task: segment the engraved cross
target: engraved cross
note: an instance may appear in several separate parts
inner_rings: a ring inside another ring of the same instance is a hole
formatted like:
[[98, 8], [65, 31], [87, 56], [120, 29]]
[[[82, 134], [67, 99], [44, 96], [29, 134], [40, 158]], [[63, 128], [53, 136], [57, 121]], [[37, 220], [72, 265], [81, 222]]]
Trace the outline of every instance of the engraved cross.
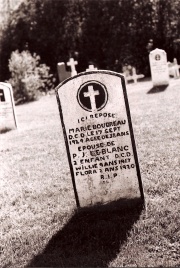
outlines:
[[88, 86], [88, 92], [86, 92], [84, 93], [84, 97], [89, 97], [90, 99], [91, 107], [92, 111], [94, 111], [98, 108], [96, 108], [96, 103], [95, 96], [99, 95], [99, 91], [98, 90], [94, 90], [93, 87], [94, 86]]

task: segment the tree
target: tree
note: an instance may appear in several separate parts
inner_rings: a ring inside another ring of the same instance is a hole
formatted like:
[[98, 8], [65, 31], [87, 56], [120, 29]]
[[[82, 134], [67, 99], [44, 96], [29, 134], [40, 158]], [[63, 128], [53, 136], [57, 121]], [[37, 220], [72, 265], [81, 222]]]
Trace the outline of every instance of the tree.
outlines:
[[178, 55], [178, 43], [174, 41], [179, 38], [180, 30], [180, 0], [113, 0], [60, 0], [56, 1], [48, 0], [26, 0], [20, 6], [12, 15], [2, 36], [0, 56], [1, 56], [0, 76], [2, 81], [9, 77], [8, 66], [8, 60], [12, 51], [19, 50], [20, 52], [27, 49], [32, 53], [36, 52], [41, 58], [42, 62], [46, 63], [50, 67], [53, 74], [57, 74], [57, 63], [62, 61], [67, 62], [70, 57], [75, 57], [78, 61], [77, 72], [84, 71], [87, 67], [89, 62], [93, 62], [98, 68], [107, 69], [122, 72], [122, 67], [125, 63], [133, 65], [137, 68], [137, 71], [148, 75], [148, 70], [149, 62], [148, 58], [149, 50], [149, 40], [152, 40], [151, 44], [155, 44], [151, 48], [160, 48], [165, 49], [170, 58]]
[[99, 1], [94, 4], [94, 1], [86, 1], [86, 18], [82, 27], [82, 47], [83, 55], [87, 62], [87, 57], [96, 59], [97, 63], [100, 68], [106, 68], [117, 71], [122, 71], [122, 66], [126, 63], [134, 65], [142, 72], [148, 63], [148, 56], [146, 47], [149, 39], [153, 37], [154, 26], [153, 21], [153, 5], [151, 1], [147, 0], [142, 0], [138, 1], [134, 0], [113, 0], [115, 1], [107, 0], [105, 1]]
[[51, 67], [52, 72], [56, 73], [57, 61], [67, 61], [69, 57], [70, 52], [76, 48], [77, 37], [78, 37], [77, 33], [79, 29], [79, 11], [76, 2], [70, 0], [62, 1], [54, 1], [46, 0], [42, 1], [38, 0], [26, 0], [20, 5], [19, 9], [14, 12], [9, 20], [6, 28], [3, 33], [3, 37], [1, 43], [1, 63], [0, 70], [1, 80], [9, 79], [8, 60], [10, 57], [12, 51], [19, 50], [20, 52], [26, 49], [33, 53], [35, 52], [41, 56], [41, 60]]
[[30, 51], [22, 51], [20, 54], [18, 50], [11, 53], [11, 57], [9, 61], [9, 70], [11, 74], [11, 78], [8, 82], [12, 85], [14, 93], [14, 97], [17, 102], [20, 103], [29, 101], [36, 100], [39, 94], [39, 91], [43, 91], [47, 92], [52, 86], [52, 75], [49, 74], [49, 68], [44, 64], [40, 64], [40, 57], [35, 54], [31, 55]]
[[178, 57], [178, 52], [175, 48], [174, 43], [175, 40], [179, 38], [180, 34], [180, 21], [179, 17], [180, 13], [180, 0], [173, 0], [175, 1], [167, 0], [158, 0], [156, 3], [156, 17], [155, 36], [156, 34], [155, 43], [156, 47], [162, 48], [163, 49], [167, 52], [168, 58], [168, 59], [172, 61], [174, 57]]

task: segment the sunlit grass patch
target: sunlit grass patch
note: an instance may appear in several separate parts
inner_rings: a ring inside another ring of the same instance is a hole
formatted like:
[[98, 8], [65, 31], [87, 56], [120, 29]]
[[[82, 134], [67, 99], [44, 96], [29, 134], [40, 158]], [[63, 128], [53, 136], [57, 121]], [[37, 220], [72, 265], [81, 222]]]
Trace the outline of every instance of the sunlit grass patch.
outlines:
[[180, 167], [178, 150], [179, 146], [179, 97], [180, 93], [179, 89], [180, 81], [176, 80], [177, 85], [169, 86], [165, 91], [153, 94], [146, 94], [151, 86], [149, 82], [144, 82], [133, 85], [127, 86], [130, 108], [145, 196], [146, 210], [121, 212], [122, 211], [96, 213], [92, 211], [77, 213], [75, 199], [56, 100], [54, 94], [50, 97], [44, 97], [38, 101], [22, 105], [16, 107], [19, 129], [1, 134], [0, 147], [0, 219], [1, 223], [0, 230], [0, 262], [2, 267], [24, 267], [28, 265], [34, 267], [90, 267], [155, 266], [178, 266], [180, 257], [179, 238], [180, 233], [179, 226], [180, 219], [179, 196], [180, 189], [179, 182]]

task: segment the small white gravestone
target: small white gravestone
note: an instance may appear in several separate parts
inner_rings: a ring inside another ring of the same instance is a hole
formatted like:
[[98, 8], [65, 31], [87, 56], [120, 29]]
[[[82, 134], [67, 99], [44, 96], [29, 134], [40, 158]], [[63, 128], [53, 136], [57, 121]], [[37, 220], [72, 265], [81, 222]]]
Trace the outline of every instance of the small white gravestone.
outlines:
[[14, 101], [12, 88], [10, 84], [8, 83], [6, 83], [0, 82], [0, 132], [11, 129], [17, 128], [17, 122], [16, 118]]
[[103, 204], [119, 200], [143, 200], [143, 192], [139, 167], [132, 127], [130, 113], [124, 79], [123, 75], [114, 72], [98, 70], [94, 71], [84, 72], [60, 84], [56, 89], [56, 93], [64, 135], [76, 200], [78, 206], [83, 207], [92, 205]]
[[89, 65], [88, 69], [85, 70], [88, 71], [97, 70], [96, 66], [95, 68], [94, 65]]
[[174, 77], [175, 78], [179, 78], [180, 76], [179, 70], [180, 68], [180, 64], [179, 66], [177, 60], [175, 57], [172, 63], [170, 62], [168, 62], [169, 74], [169, 75]]
[[77, 72], [75, 66], [76, 65], [79, 63], [76, 61], [75, 62], [73, 58], [70, 58], [69, 62], [67, 62], [67, 66], [70, 66], [71, 68], [71, 76], [73, 76], [77, 75]]
[[[132, 74], [131, 75], [128, 69], [127, 70], [123, 72], [123, 74], [125, 78], [126, 83], [129, 81], [133, 80], [134, 83], [137, 84], [138, 79], [143, 78], [144, 78], [144, 75], [142, 74], [138, 74], [136, 73], [136, 69], [135, 67], [131, 67], [132, 71], [131, 69]], [[127, 66], [128, 68], [131, 66]]]
[[157, 48], [157, 49], [154, 50], [150, 52], [149, 57], [150, 64], [151, 74], [153, 85], [153, 86], [157, 86], [168, 85], [169, 83], [169, 73], [167, 60], [167, 56], [165, 51]]

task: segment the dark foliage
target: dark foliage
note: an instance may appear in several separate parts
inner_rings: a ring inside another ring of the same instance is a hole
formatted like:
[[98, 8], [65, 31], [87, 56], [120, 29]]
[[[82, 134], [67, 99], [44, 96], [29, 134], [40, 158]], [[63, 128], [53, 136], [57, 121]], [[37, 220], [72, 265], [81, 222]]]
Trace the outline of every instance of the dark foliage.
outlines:
[[125, 63], [133, 65], [137, 68], [137, 72], [149, 75], [149, 63], [148, 56], [151, 49], [158, 48], [165, 49], [168, 56], [168, 60], [172, 60], [175, 56], [180, 61], [180, 46], [178, 40], [180, 32], [180, 0], [127, 0], [68, 0], [26, 0], [20, 5], [19, 9], [12, 13], [6, 26], [1, 34], [0, 51], [1, 64], [0, 67], [0, 80], [3, 81], [9, 78], [8, 61], [12, 51], [19, 50], [20, 52], [27, 49], [32, 53], [37, 53], [41, 58], [42, 62], [50, 66], [52, 73], [56, 75], [58, 62], [66, 62], [71, 56], [78, 60], [77, 72], [84, 71], [90, 62], [102, 69], [108, 69], [120, 72], [122, 71], [122, 67]]

